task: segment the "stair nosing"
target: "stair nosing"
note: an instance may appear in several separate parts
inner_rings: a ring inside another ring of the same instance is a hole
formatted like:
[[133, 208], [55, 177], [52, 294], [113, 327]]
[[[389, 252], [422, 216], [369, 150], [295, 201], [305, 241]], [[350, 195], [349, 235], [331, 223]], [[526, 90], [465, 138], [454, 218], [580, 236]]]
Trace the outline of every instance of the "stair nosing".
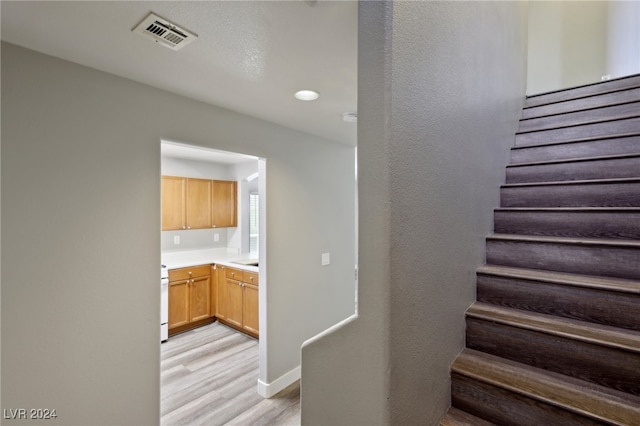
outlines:
[[606, 238], [583, 238], [567, 237], [545, 236], [539, 236], [515, 234], [492, 233], [486, 237], [487, 240], [528, 242], [565, 244], [587, 246], [612, 246], [634, 248], [640, 249], [640, 240], [604, 239]]
[[562, 272], [513, 267], [498, 265], [487, 264], [477, 268], [476, 273], [480, 275], [490, 276], [548, 283], [552, 284], [609, 291], [633, 295], [640, 295], [640, 281], [628, 279], [577, 274]]
[[[528, 162], [521, 162], [511, 163], [506, 166], [508, 168], [514, 168], [531, 166], [570, 163], [574, 163], [594, 161], [611, 160], [631, 158], [640, 157], [640, 152], [636, 152], [632, 153], [605, 155], [600, 156], [578, 157], [555, 160], [543, 160]], [[639, 174], [640, 176], [640, 169]]]
[[615, 178], [593, 179], [574, 180], [552, 181], [525, 182], [523, 183], [506, 183], [501, 185], [501, 189], [504, 188], [529, 187], [536, 186], [549, 186], [572, 185], [588, 185], [607, 184], [640, 182], [640, 177], [631, 177], [629, 178]]
[[612, 139], [617, 139], [633, 137], [640, 136], [640, 130], [639, 132], [631, 133], [615, 134], [603, 136], [591, 136], [583, 138], [565, 140], [561, 141], [557, 141], [541, 143], [537, 142], [538, 143], [522, 144], [511, 146], [511, 150], [526, 149], [559, 145], [590, 142], [601, 140]]
[[[579, 109], [569, 109], [565, 111], [547, 114], [535, 116], [524, 118], [520, 118], [518, 122], [526, 122], [532, 120], [565, 115], [575, 113], [587, 111], [592, 111], [600, 109], [636, 103], [640, 103], [640, 99], [629, 100], [620, 102], [616, 102], [595, 106]], [[543, 106], [529, 107], [532, 108], [538, 108]]]
[[631, 119], [640, 118], [640, 113], [635, 115], [618, 117], [579, 123], [553, 127], [523, 131], [518, 131], [515, 133], [516, 137], [519, 135], [525, 135], [533, 133], [549, 131], [564, 129], [582, 126], [596, 124], [626, 120]]
[[640, 332], [567, 318], [552, 315], [509, 308], [482, 302], [476, 302], [466, 311], [466, 317], [476, 318], [549, 335], [559, 336], [569, 339], [640, 354]]
[[[595, 419], [612, 422], [621, 426], [625, 426], [623, 422], [626, 416], [640, 417], [640, 398], [598, 385], [536, 368], [471, 349], [465, 348], [451, 366], [453, 372], [517, 393], [521, 395]], [[608, 407], [615, 408], [616, 419], [606, 415]], [[620, 410], [625, 412], [620, 417]]]

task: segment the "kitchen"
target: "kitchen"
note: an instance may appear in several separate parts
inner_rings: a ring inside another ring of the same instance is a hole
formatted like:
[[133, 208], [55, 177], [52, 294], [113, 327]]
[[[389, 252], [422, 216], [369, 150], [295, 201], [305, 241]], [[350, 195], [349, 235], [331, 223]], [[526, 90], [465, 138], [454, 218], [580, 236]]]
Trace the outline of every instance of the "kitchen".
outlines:
[[261, 161], [256, 157], [201, 148], [163, 140], [161, 144], [162, 200], [161, 215], [162, 219], [161, 254], [163, 268], [161, 340], [165, 341], [169, 336], [217, 321], [258, 339], [259, 329], [259, 220], [260, 216], [259, 189], [259, 165]]
[[[160, 402], [161, 424], [168, 425], [196, 422], [221, 424], [232, 420], [237, 421], [243, 417], [252, 422], [252, 413], [260, 410], [261, 399], [255, 387], [258, 379], [259, 297], [260, 273], [259, 269], [260, 167], [266, 162], [255, 157], [167, 141], [161, 141], [161, 257], [162, 263], [161, 286], [161, 397]], [[287, 423], [299, 424], [299, 401], [299, 385], [295, 382], [286, 392], [278, 394], [268, 403], [276, 409], [274, 416], [288, 415]], [[204, 387], [199, 383], [216, 383]], [[248, 393], [251, 398], [240, 398]]]

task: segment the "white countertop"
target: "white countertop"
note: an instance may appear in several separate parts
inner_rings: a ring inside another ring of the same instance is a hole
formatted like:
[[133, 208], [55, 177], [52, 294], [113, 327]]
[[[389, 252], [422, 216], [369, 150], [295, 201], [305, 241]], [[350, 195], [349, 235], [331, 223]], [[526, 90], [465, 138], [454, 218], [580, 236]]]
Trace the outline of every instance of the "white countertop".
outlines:
[[173, 269], [192, 266], [210, 264], [218, 264], [239, 269], [255, 272], [259, 271], [258, 266], [253, 266], [234, 263], [234, 261], [242, 261], [254, 259], [247, 254], [242, 255], [236, 254], [231, 254], [224, 248], [220, 249], [210, 249], [161, 252], [161, 260], [162, 264], [167, 266], [167, 269]]

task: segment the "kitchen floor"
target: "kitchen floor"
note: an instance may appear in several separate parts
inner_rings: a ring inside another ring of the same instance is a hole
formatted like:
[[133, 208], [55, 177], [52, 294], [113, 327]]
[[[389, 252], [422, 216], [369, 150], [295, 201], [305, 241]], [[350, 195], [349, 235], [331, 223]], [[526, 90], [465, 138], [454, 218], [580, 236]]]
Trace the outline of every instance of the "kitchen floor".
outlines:
[[216, 322], [210, 325], [171, 337], [161, 345], [161, 422], [162, 426], [184, 425], [300, 425], [300, 395], [299, 381], [293, 384], [272, 398], [264, 399], [256, 391], [258, 375], [258, 341]]

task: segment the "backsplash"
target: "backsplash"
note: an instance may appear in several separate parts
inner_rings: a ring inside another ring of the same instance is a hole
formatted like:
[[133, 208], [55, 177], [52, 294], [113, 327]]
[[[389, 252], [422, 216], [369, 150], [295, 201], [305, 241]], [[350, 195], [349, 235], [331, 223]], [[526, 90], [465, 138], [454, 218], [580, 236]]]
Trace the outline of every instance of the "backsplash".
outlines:
[[[227, 228], [220, 228], [218, 229], [204, 229], [194, 230], [172, 231], [161, 231], [161, 252], [217, 248], [223, 248], [227, 246]], [[174, 243], [174, 237], [179, 237], [179, 244]], [[218, 241], [214, 241], [216, 233], [218, 236]]]

